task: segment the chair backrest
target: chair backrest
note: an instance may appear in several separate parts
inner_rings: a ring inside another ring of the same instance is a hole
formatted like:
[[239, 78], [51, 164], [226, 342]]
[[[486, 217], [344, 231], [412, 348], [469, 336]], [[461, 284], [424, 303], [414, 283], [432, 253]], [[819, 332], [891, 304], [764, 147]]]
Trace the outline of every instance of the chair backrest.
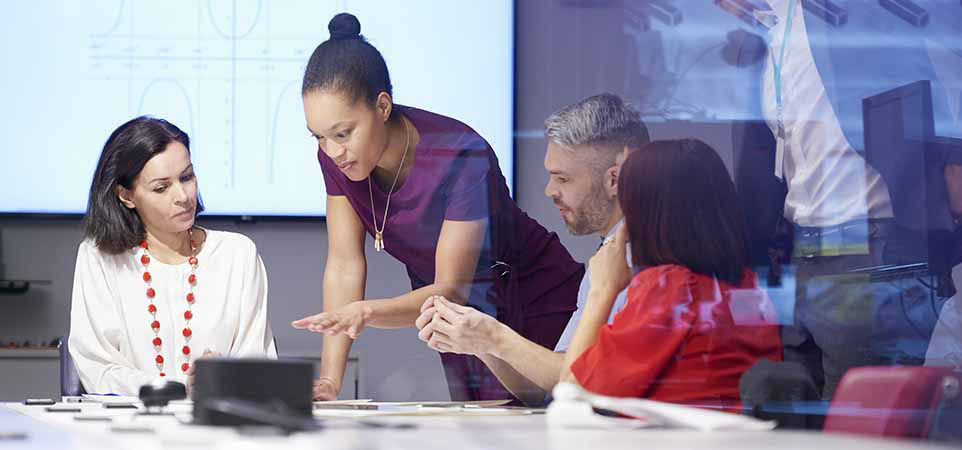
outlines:
[[951, 368], [904, 366], [900, 367], [863, 367], [851, 369], [844, 375], [835, 393], [824, 427], [824, 431], [857, 433], [879, 436], [927, 438], [941, 403], [958, 395], [959, 374], [953, 372]]
[[73, 360], [69, 352], [68, 341], [69, 343], [69, 335], [65, 335], [60, 341], [58, 348], [59, 352], [60, 372], [61, 395], [66, 396], [79, 396], [86, 393]]

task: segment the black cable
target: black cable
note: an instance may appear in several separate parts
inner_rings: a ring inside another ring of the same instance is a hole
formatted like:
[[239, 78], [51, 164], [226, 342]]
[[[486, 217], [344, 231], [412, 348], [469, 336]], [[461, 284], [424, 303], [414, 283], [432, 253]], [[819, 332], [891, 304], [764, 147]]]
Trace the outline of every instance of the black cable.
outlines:
[[901, 287], [897, 286], [897, 283], [893, 283], [899, 291], [899, 301], [903, 315], [906, 321], [915, 332], [922, 338], [926, 338], [926, 336], [916, 325], [911, 319], [907, 311], [905, 304], [904, 296], [904, 292]]

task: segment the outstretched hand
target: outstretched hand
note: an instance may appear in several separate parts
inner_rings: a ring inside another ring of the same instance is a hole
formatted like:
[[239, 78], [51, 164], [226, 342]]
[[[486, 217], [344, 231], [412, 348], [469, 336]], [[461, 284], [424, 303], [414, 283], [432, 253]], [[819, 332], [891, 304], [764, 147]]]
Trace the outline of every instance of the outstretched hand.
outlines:
[[313, 332], [331, 335], [343, 334], [355, 340], [364, 328], [371, 315], [371, 308], [363, 305], [361, 301], [355, 301], [333, 311], [324, 312], [291, 322], [292, 327], [299, 329], [306, 329]]

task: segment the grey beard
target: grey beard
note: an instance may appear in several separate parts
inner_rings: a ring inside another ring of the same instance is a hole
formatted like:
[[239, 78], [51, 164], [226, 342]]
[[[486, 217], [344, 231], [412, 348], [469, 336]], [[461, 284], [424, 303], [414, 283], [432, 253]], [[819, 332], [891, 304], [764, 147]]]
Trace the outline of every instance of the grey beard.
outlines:
[[606, 225], [616, 200], [606, 196], [603, 190], [599, 189], [593, 191], [591, 196], [583, 203], [584, 207], [579, 211], [574, 211], [574, 218], [573, 222], [565, 221], [565, 224], [571, 234], [578, 236], [596, 233], [602, 230]]

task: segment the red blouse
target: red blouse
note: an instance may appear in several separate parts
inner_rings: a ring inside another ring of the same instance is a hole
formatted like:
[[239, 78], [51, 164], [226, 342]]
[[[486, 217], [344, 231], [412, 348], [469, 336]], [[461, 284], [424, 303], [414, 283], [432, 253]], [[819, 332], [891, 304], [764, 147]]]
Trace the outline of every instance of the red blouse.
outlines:
[[741, 375], [760, 359], [782, 360], [782, 346], [773, 306], [765, 292], [758, 288], [757, 275], [747, 268], [738, 287], [675, 265], [663, 265], [646, 269], [634, 276], [628, 288], [626, 305], [611, 324], [601, 327], [596, 342], [572, 364], [571, 369], [580, 384], [589, 391], [608, 396], [637, 397], [675, 403], [734, 406], [740, 403], [738, 383]]

